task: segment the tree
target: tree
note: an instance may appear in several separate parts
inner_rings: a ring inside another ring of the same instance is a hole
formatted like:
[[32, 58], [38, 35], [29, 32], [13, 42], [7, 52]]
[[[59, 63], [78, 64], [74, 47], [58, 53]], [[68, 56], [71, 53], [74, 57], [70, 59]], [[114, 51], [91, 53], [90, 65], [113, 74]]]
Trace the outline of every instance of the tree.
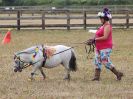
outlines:
[[24, 1], [23, 3], [24, 0], [15, 0], [14, 5], [17, 6], [23, 6], [24, 5]]
[[3, 5], [8, 6], [14, 5], [15, 0], [3, 0], [2, 3]]
[[37, 5], [37, 1], [39, 0], [22, 0], [24, 1], [24, 5], [28, 6], [32, 5], [31, 6]]
[[55, 6], [59, 7], [70, 6], [74, 6], [78, 5], [81, 6], [96, 5], [129, 5], [133, 4], [133, 0], [0, 0], [0, 5], [7, 6], [31, 6], [40, 5]]

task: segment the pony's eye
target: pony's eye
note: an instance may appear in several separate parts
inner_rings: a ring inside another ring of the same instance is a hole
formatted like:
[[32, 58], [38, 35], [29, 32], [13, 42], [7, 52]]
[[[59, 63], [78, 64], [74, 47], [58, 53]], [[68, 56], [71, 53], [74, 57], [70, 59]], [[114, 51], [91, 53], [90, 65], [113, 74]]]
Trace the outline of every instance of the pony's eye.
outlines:
[[20, 57], [17, 57], [17, 59], [20, 59]]

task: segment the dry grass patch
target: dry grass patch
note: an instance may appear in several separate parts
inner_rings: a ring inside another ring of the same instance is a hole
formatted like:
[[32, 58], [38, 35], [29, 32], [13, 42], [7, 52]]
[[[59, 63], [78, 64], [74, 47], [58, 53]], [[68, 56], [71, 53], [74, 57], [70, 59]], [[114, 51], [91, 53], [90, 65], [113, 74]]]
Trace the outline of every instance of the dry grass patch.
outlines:
[[[31, 67], [26, 69], [21, 73], [14, 73], [12, 69], [13, 53], [19, 50], [21, 50], [32, 46], [38, 44], [42, 44], [55, 45], [57, 44], [51, 44], [47, 42], [68, 42], [69, 43], [64, 44], [65, 43], [59, 43], [70, 46], [74, 46], [74, 44], [69, 44], [70, 41], [71, 42], [81, 42], [87, 39], [94, 34], [89, 34], [87, 31], [79, 30], [68, 31], [64, 30], [48, 30], [44, 31], [40, 30], [23, 30], [19, 31], [12, 31], [12, 42], [8, 45], [4, 45], [6, 46], [1, 45], [0, 50], [0, 61], [1, 59], [0, 66], [0, 99], [30, 99], [28, 98], [35, 99], [132, 99], [133, 97], [133, 79], [132, 75], [133, 71], [133, 61], [132, 63], [133, 57], [133, 39], [132, 30], [114, 30], [113, 34], [114, 40], [115, 43], [113, 52], [111, 57], [113, 62], [119, 70], [121, 70], [125, 75], [121, 82], [115, 80], [115, 76], [109, 71], [104, 68], [104, 66], [103, 65], [103, 70], [101, 76], [101, 81], [97, 82], [92, 82], [91, 79], [92, 78], [94, 73], [92, 59], [86, 59], [86, 55], [85, 50], [83, 45], [79, 45], [81, 46], [75, 48], [76, 56], [77, 56], [78, 70], [77, 72], [71, 74], [72, 78], [71, 82], [63, 81], [63, 77], [65, 72], [63, 67], [59, 67], [51, 69], [44, 69], [45, 73], [46, 73], [47, 79], [43, 81], [40, 77], [41, 77], [40, 73], [38, 72], [35, 78], [36, 80], [30, 83], [27, 79], [31, 71]], [[5, 31], [2, 31], [2, 34], [0, 36], [0, 41], [1, 41], [4, 35]], [[93, 57], [93, 54], [91, 54], [90, 57]]]

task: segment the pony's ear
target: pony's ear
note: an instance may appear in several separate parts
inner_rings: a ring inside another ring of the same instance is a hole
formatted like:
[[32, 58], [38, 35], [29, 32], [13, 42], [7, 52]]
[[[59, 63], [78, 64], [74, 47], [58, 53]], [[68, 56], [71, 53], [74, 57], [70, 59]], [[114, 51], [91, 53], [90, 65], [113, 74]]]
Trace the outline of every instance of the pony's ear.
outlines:
[[16, 55], [16, 53], [14, 52], [15, 57]]
[[16, 59], [16, 57], [17, 57], [15, 53], [14, 54], [13, 58]]
[[18, 58], [17, 57], [17, 53], [14, 53], [14, 59]]

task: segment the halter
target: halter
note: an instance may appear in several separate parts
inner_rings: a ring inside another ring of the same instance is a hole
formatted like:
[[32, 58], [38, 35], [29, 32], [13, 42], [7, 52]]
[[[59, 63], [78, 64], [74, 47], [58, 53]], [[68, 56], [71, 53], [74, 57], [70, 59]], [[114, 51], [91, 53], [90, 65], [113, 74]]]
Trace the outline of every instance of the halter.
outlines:
[[[19, 66], [18, 66], [19, 68], [23, 69], [28, 67], [30, 66], [33, 65], [41, 61], [42, 59], [39, 60], [35, 62], [26, 62], [24, 60], [20, 59], [20, 57], [17, 56], [17, 55], [14, 56], [14, 59], [16, 59], [16, 58], [19, 60]], [[42, 49], [43, 57], [45, 58], [43, 59], [43, 65], [42, 66], [45, 65], [46, 59], [47, 59], [47, 56], [45, 52], [45, 49], [42, 44], [42, 47], [43, 49]], [[32, 54], [32, 53], [35, 53], [36, 54], [37, 52], [33, 50], [32, 50], [32, 52], [21, 52], [17, 54], [27, 53], [26, 54]], [[23, 67], [20, 66], [20, 62], [21, 62], [26, 65], [23, 65]], [[37, 48], [38, 48], [38, 47]], [[33, 51], [34, 51], [34, 52]], [[26, 63], [26, 64], [25, 64]]]
[[[19, 66], [18, 67], [22, 69], [29, 67], [32, 63], [33, 62], [26, 62], [20, 59], [20, 57], [17, 57], [15, 54], [16, 57], [19, 61]], [[26, 63], [27, 64], [23, 65], [23, 67], [20, 66], [20, 62], [24, 63], [22, 64]]]

